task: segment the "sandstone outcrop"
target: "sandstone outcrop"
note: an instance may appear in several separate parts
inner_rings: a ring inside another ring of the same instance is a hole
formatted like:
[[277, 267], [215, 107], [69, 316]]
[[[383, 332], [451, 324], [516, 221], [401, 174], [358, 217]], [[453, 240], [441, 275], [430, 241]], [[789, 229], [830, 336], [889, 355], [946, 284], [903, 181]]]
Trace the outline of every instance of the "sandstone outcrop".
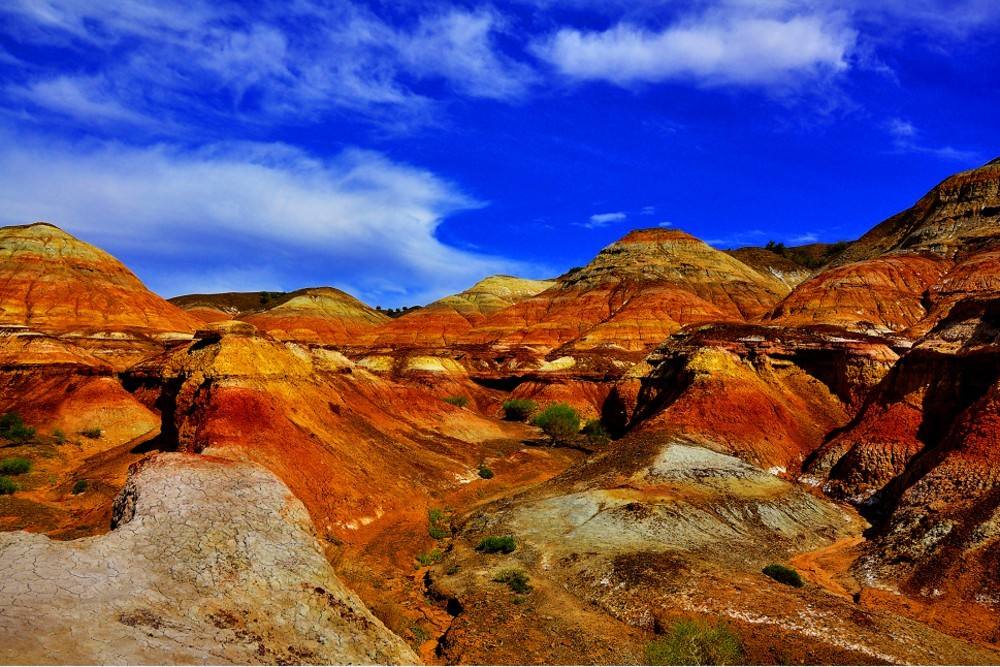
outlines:
[[307, 506], [322, 534], [349, 541], [356, 531], [385, 515], [422, 506], [432, 491], [452, 486], [474, 475], [479, 456], [475, 443], [504, 437], [506, 426], [449, 404], [424, 389], [400, 385], [367, 372], [336, 351], [276, 340], [244, 321], [212, 324], [197, 333], [194, 341], [136, 365], [123, 375], [125, 386], [164, 417], [160, 447], [257, 462], [276, 473]]
[[[15, 496], [0, 496], [0, 526], [6, 529], [28, 529], [61, 536], [87, 534], [106, 529], [111, 502], [124, 481], [128, 465], [142, 456], [132, 450], [159, 434], [160, 418], [120, 386], [110, 365], [68, 341], [20, 328], [12, 330], [0, 329], [0, 414], [17, 413], [36, 434], [26, 443], [5, 443], [2, 456], [21, 456], [33, 462], [31, 472], [17, 477], [19, 489]], [[81, 481], [87, 485], [85, 493], [73, 493], [73, 485]]]
[[1000, 516], [1000, 469], [997, 458], [1000, 421], [1000, 299], [962, 301], [906, 354], [871, 394], [855, 420], [815, 454], [808, 467], [815, 477], [828, 479], [824, 487], [829, 493], [861, 504], [876, 520], [877, 532], [855, 569], [869, 585], [914, 595], [932, 605], [964, 604], [963, 610], [938, 613], [940, 619], [962, 626], [961, 618], [978, 617], [982, 636], [994, 638], [1000, 629], [996, 614], [1000, 591], [994, 576], [1000, 539], [996, 516]]
[[43, 536], [21, 532], [0, 533], [0, 636], [0, 662], [11, 664], [278, 664], [417, 663], [417, 657], [404, 642], [387, 630], [337, 578], [316, 539], [304, 507], [277, 478], [257, 465], [164, 453], [133, 471], [115, 506], [115, 528], [108, 535], [56, 543]]
[[304, 289], [288, 300], [268, 310], [241, 318], [278, 339], [307, 343], [338, 346], [356, 343], [366, 334], [379, 325], [390, 321], [388, 317], [341, 290], [328, 287]]
[[643, 362], [642, 373], [623, 379], [604, 408], [605, 421], [643, 432], [670, 429], [689, 439], [767, 468], [795, 470], [825, 439], [830, 432], [847, 423], [865, 397], [897, 359], [897, 354], [881, 339], [828, 327], [789, 329], [770, 326], [723, 324], [688, 328], [672, 336]]

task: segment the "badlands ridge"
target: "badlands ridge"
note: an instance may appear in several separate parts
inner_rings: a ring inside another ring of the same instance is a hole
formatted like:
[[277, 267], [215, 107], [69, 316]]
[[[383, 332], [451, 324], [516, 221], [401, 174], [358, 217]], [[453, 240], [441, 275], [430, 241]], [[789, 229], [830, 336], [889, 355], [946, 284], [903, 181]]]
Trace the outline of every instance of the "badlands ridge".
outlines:
[[[783, 247], [720, 251], [677, 229], [637, 229], [600, 251], [589, 264], [546, 282], [497, 275], [431, 304], [394, 317], [334, 288], [159, 298], [115, 258], [47, 223], [0, 228], [0, 414], [15, 413], [34, 433], [0, 435], [0, 458], [28, 458], [31, 470], [11, 476], [17, 490], [0, 498], [0, 661], [7, 663], [634, 663], [646, 660], [645, 647], [681, 617], [724, 623], [739, 637], [746, 663], [997, 663], [1000, 646], [1000, 160], [946, 179], [910, 208], [845, 246], [810, 248], [811, 267]], [[568, 403], [586, 420], [599, 420], [611, 438], [572, 438], [554, 447], [534, 425], [503, 419], [503, 402]], [[760, 572], [771, 563], [789, 564], [803, 574], [804, 587], [785, 586]], [[490, 554], [477, 546], [496, 535], [513, 537], [514, 549]], [[509, 586], [511, 569], [531, 584]]]

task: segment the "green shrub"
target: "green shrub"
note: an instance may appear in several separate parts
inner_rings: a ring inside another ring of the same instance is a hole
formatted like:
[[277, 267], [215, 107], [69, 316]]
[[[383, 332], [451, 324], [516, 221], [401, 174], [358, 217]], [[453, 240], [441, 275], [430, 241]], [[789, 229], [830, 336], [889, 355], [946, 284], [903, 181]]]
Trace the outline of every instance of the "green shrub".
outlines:
[[798, 588], [802, 587], [804, 583], [797, 571], [791, 568], [778, 564], [771, 564], [763, 568], [763, 574], [781, 583]]
[[608, 442], [610, 439], [610, 435], [604, 427], [599, 419], [588, 420], [581, 431], [592, 443], [601, 444]]
[[428, 532], [430, 536], [435, 539], [442, 539], [451, 535], [451, 531], [447, 521], [447, 517], [444, 511], [439, 508], [432, 508], [428, 510]]
[[507, 569], [499, 572], [493, 579], [493, 581], [506, 584], [513, 592], [522, 594], [530, 592], [532, 588], [529, 582], [529, 578], [523, 570], [515, 569]]
[[469, 399], [465, 396], [459, 396], [450, 396], [443, 399], [446, 402], [452, 405], [462, 408], [466, 407], [469, 403]]
[[72, 492], [74, 495], [78, 495], [86, 491], [89, 485], [87, 480], [81, 479], [75, 482], [72, 488]]
[[8, 412], [0, 416], [0, 438], [19, 443], [23, 443], [32, 439], [35, 434], [35, 429], [26, 425], [18, 414], [14, 412]]
[[699, 620], [688, 619], [677, 621], [668, 632], [648, 644], [645, 651], [646, 662], [650, 665], [727, 665], [740, 664], [744, 661], [742, 644], [738, 636], [725, 625], [715, 625]]
[[429, 566], [441, 561], [443, 558], [443, 552], [439, 549], [436, 548], [428, 552], [421, 553], [416, 556], [416, 560], [419, 562], [421, 566]]
[[9, 478], [4, 476], [0, 476], [0, 495], [9, 495], [15, 493], [18, 489], [18, 485], [14, 481]]
[[62, 430], [57, 428], [53, 431], [52, 436], [56, 444], [63, 444], [66, 442], [66, 438], [65, 434]]
[[0, 475], [17, 475], [26, 473], [30, 471], [32, 467], [32, 463], [29, 459], [22, 457], [8, 457], [0, 461]]
[[508, 554], [513, 552], [516, 548], [516, 543], [514, 537], [510, 535], [504, 535], [502, 536], [490, 536], [481, 540], [477, 546], [476, 550], [483, 553], [501, 553]]
[[80, 430], [80, 434], [87, 438], [94, 439], [99, 439], [102, 435], [102, 429], [96, 427], [88, 428], [81, 431]]
[[535, 417], [532, 423], [542, 429], [554, 442], [566, 440], [579, 432], [580, 420], [578, 413], [569, 405], [562, 403], [556, 403], [549, 406]]
[[537, 405], [534, 401], [527, 399], [509, 399], [502, 404], [502, 408], [504, 412], [504, 419], [511, 421], [526, 421], [537, 411]]
[[494, 472], [488, 467], [484, 465], [481, 465], [478, 470], [478, 474], [480, 478], [485, 479], [490, 479], [495, 476]]

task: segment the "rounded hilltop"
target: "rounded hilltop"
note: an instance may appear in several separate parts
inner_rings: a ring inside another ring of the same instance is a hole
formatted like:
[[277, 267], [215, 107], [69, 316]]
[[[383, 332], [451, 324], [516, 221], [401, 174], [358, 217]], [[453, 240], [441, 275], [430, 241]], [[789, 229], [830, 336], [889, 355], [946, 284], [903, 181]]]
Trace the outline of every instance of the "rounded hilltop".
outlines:
[[693, 241], [703, 243], [699, 239], [677, 228], [654, 227], [650, 228], [642, 228], [633, 230], [611, 245], [622, 245], [646, 243], [665, 243], [681, 241]]

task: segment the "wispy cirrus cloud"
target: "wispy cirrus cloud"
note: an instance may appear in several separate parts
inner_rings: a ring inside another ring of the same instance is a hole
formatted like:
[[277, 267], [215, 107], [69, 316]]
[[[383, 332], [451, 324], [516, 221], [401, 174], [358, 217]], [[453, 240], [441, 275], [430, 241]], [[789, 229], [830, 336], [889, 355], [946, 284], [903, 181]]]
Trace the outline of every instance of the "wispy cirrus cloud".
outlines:
[[385, 305], [422, 303], [462, 289], [491, 273], [547, 274], [532, 265], [450, 246], [437, 239], [436, 229], [449, 214], [484, 205], [447, 181], [428, 171], [393, 161], [375, 152], [351, 149], [325, 159], [283, 144], [239, 142], [213, 144], [194, 149], [168, 143], [141, 148], [114, 143], [71, 144], [25, 139], [15, 142], [6, 134], [0, 150], [0, 224], [22, 224], [42, 218], [149, 270], [151, 286], [166, 296], [189, 290], [298, 288], [305, 284], [333, 284], [354, 289], [361, 298]]
[[583, 223], [583, 226], [589, 228], [597, 228], [606, 226], [612, 223], [624, 221], [628, 217], [626, 213], [620, 211], [616, 212], [597, 213], [590, 216], [587, 222]]
[[978, 163], [984, 160], [983, 156], [977, 151], [956, 148], [950, 145], [934, 145], [926, 143], [920, 130], [910, 121], [896, 117], [888, 120], [885, 124], [885, 128], [892, 141], [893, 151], [903, 153], [925, 154], [950, 161], [969, 163]]
[[8, 99], [21, 105], [97, 122], [155, 122], [199, 110], [201, 114], [252, 121], [280, 118], [312, 121], [329, 112], [352, 112], [389, 123], [424, 122], [437, 102], [435, 96], [419, 90], [421, 82], [438, 83], [463, 96], [513, 101], [526, 94], [537, 78], [530, 66], [511, 57], [497, 46], [497, 36], [507, 29], [504, 17], [492, 10], [444, 6], [403, 22], [388, 21], [362, 5], [304, 0], [293, 3], [265, 2], [248, 12], [241, 5], [194, 0], [182, 6], [143, 0], [125, 3], [83, 3], [70, 0], [16, 1], [0, 9], [0, 23], [15, 40], [35, 46], [56, 47], [81, 54], [79, 71], [64, 66], [55, 77], [43, 66], [24, 68], [19, 79], [5, 85]]

